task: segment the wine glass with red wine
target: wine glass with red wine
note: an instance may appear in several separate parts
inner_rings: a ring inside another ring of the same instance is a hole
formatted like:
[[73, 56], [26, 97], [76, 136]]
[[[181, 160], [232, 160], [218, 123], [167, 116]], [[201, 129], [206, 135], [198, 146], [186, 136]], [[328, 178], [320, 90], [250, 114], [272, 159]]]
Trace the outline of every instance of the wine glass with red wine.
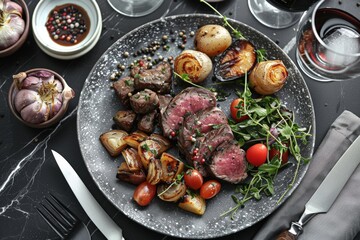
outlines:
[[272, 28], [279, 29], [289, 27], [298, 22], [302, 15], [303, 11], [307, 10], [316, 0], [248, 0], [248, 5], [251, 12], [256, 19], [264, 25]]
[[348, 0], [344, 1], [336, 0], [322, 0], [310, 8], [302, 17], [300, 21], [297, 36], [297, 43], [296, 58], [299, 66], [305, 74], [315, 80], [322, 81], [338, 81], [351, 79], [360, 77], [360, 2], [357, 0]]
[[108, 2], [113, 9], [122, 14], [126, 16], [133, 17], [138, 17], [146, 15], [151, 13], [157, 9], [163, 2], [163, 0], [108, 0]]

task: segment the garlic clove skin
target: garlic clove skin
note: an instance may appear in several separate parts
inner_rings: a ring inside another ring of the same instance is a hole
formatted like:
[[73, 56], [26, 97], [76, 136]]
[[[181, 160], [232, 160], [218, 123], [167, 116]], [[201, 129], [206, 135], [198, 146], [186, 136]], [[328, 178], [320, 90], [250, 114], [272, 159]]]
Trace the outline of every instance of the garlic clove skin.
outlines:
[[21, 112], [23, 108], [35, 102], [41, 102], [40, 96], [35, 92], [32, 90], [26, 89], [22, 89], [24, 90], [20, 90], [16, 95], [14, 103], [15, 105], [15, 109], [19, 112]]
[[59, 112], [62, 106], [62, 94], [58, 94], [54, 100], [50, 105], [49, 103], [49, 108], [50, 112], [49, 113], [49, 117], [52, 118]]
[[31, 76], [29, 76], [23, 80], [19, 86], [20, 89], [27, 89], [35, 91], [38, 91], [42, 84], [41, 79]]
[[39, 70], [39, 71], [29, 73], [28, 76], [33, 76], [38, 78], [47, 79], [52, 77], [53, 78], [54, 78], [54, 74], [48, 71], [43, 70]]
[[43, 102], [39, 101], [36, 101], [31, 104], [30, 104], [23, 108], [20, 112], [20, 114], [23, 120], [30, 123], [36, 124], [44, 122], [48, 120], [49, 113], [49, 109], [47, 105]]
[[19, 40], [25, 29], [25, 22], [22, 16], [22, 10], [21, 6], [14, 2], [10, 1], [0, 1], [2, 3], [0, 6], [0, 50], [3, 50], [15, 44]]
[[57, 92], [61, 93], [61, 91], [62, 93], [64, 88], [62, 84], [59, 80], [58, 80], [56, 79], [54, 82], [56, 85]]
[[[9, 1], [10, 0], [5, 0], [3, 4], [5, 4], [6, 8], [5, 6], [6, 11], [11, 12], [16, 11], [21, 14], [22, 14], [23, 11], [21, 6], [15, 2]], [[0, 3], [0, 9], [3, 9], [3, 5], [2, 7]], [[1, 0], [0, 2], [2, 2]]]

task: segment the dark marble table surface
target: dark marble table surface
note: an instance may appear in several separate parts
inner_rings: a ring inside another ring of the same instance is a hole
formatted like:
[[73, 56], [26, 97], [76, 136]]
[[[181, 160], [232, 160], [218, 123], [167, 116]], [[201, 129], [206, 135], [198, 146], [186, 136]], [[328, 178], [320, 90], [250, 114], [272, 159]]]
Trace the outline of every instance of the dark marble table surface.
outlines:
[[[76, 112], [80, 93], [84, 82], [95, 63], [105, 51], [119, 38], [131, 30], [143, 24], [161, 17], [187, 13], [213, 13], [210, 9], [194, 0], [165, 0], [159, 9], [147, 16], [138, 18], [131, 18], [120, 15], [112, 9], [105, 0], [98, 0], [103, 19], [103, 27], [100, 40], [92, 50], [82, 57], [72, 60], [57, 60], [47, 55], [41, 51], [30, 34], [24, 46], [15, 54], [5, 59], [0, 59], [0, 239], [56, 239], [57, 236], [40, 217], [34, 207], [39, 203], [48, 192], [53, 192], [87, 224], [92, 235], [92, 239], [105, 239], [89, 219], [74, 196], [62, 175], [51, 154], [50, 149], [54, 148], [66, 158], [76, 170], [101, 205], [123, 230], [124, 237], [128, 240], [149, 239], [175, 239], [150, 230], [131, 220], [118, 211], [104, 196], [93, 181], [82, 159], [77, 137], [76, 124]], [[32, 129], [19, 122], [10, 112], [7, 101], [8, 91], [12, 81], [11, 76], [15, 73], [37, 67], [42, 67], [51, 69], [61, 74], [76, 92], [76, 97], [70, 104], [65, 121], [60, 125], [44, 129]], [[332, 122], [346, 109], [360, 116], [360, 79], [341, 82], [319, 83], [304, 76], [313, 100], [316, 117], [316, 147], [318, 146]], [[296, 26], [280, 30], [269, 29], [257, 22], [248, 10], [247, 1], [228, 0], [213, 5], [226, 16], [243, 22], [261, 31], [273, 40], [294, 59], [294, 44], [296, 32]], [[251, 239], [254, 234], [263, 222], [259, 222], [252, 227], [240, 232], [219, 239], [227, 240], [234, 239]], [[38, 0], [27, 1], [31, 15]]]

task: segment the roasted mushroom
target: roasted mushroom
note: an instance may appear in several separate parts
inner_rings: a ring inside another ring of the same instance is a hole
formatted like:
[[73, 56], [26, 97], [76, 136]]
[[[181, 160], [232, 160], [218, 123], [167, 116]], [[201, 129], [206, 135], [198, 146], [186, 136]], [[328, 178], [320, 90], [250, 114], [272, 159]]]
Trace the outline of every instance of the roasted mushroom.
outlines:
[[255, 65], [257, 61], [257, 54], [254, 46], [250, 41], [241, 39], [234, 42], [220, 57], [218, 61], [216, 61], [215, 70], [215, 76], [221, 81], [227, 81], [236, 79], [245, 75], [245, 74], [250, 72]]

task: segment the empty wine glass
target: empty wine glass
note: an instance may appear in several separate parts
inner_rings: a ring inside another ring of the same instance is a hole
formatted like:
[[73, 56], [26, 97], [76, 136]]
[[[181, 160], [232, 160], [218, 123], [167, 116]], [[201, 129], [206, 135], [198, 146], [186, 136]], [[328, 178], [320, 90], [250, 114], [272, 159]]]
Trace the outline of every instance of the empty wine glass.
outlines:
[[108, 0], [108, 2], [113, 9], [122, 14], [131, 17], [138, 17], [146, 15], [151, 13], [157, 9], [163, 2], [163, 0]]
[[271, 28], [279, 29], [289, 27], [298, 22], [302, 15], [302, 12], [308, 9], [316, 0], [248, 0], [248, 5], [251, 12], [256, 19], [264, 25]]
[[314, 80], [323, 81], [338, 81], [360, 77], [360, 4], [358, 0], [348, 0], [344, 1], [334, 0], [322, 0], [305, 12], [300, 21], [297, 37], [297, 43], [296, 58], [299, 66], [303, 72]]

